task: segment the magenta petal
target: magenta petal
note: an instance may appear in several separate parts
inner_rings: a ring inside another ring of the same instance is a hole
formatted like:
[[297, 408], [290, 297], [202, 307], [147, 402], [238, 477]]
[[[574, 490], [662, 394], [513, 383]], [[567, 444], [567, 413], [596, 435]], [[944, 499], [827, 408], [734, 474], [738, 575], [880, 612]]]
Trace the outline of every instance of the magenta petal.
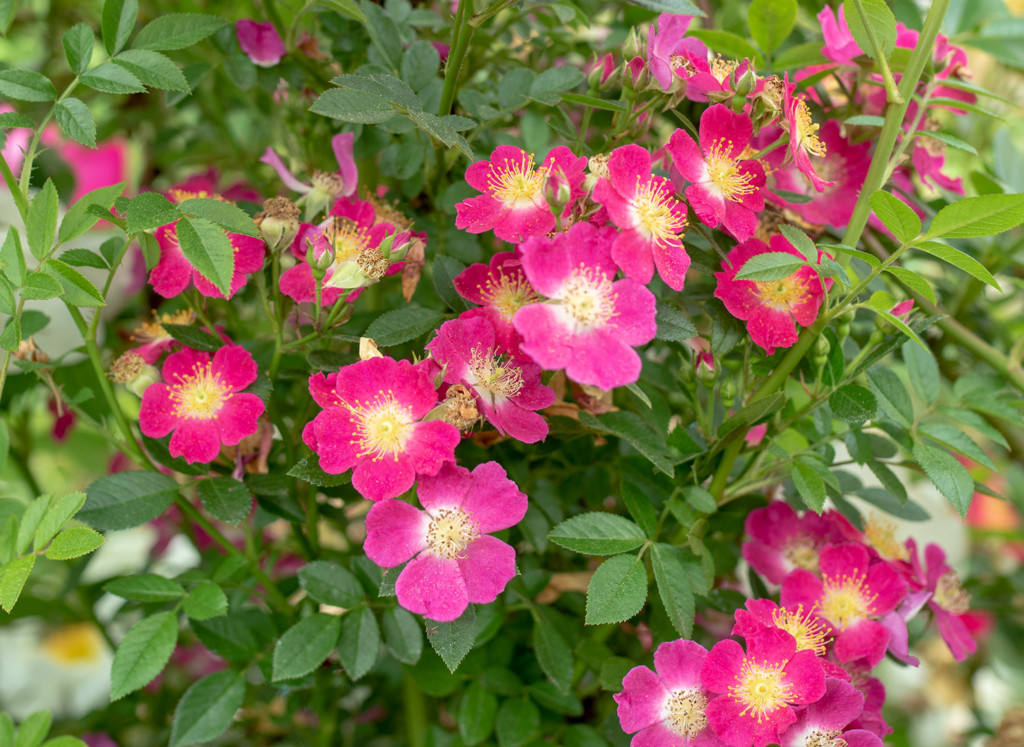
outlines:
[[430, 517], [413, 506], [400, 500], [386, 500], [372, 506], [366, 518], [366, 528], [367, 534], [363, 544], [364, 553], [377, 565], [386, 568], [395, 567], [409, 560], [427, 547], [426, 534], [430, 521]]
[[681, 129], [677, 129], [670, 138], [667, 150], [671, 156], [673, 165], [687, 181], [692, 183], [703, 181], [707, 172], [704, 157], [697, 144], [687, 132]]
[[147, 387], [143, 395], [139, 415], [139, 426], [143, 434], [152, 438], [161, 438], [167, 435], [179, 421], [174, 414], [176, 406], [171, 396], [171, 388], [164, 383], [156, 382]]
[[509, 545], [489, 535], [485, 534], [469, 544], [466, 548], [464, 557], [460, 557], [457, 561], [464, 580], [468, 601], [472, 603], [492, 603], [516, 574], [515, 561], [515, 550]]
[[568, 238], [562, 233], [552, 241], [540, 238], [524, 242], [520, 248], [522, 255], [522, 267], [532, 287], [540, 294], [549, 297], [558, 297], [565, 279], [570, 275], [574, 268], [570, 253], [564, 249]]
[[749, 116], [743, 113], [734, 112], [723, 104], [715, 104], [704, 111], [701, 116], [699, 131], [701, 148], [705, 154], [709, 153], [716, 144], [720, 145], [724, 143], [726, 148], [721, 154], [737, 160], [753, 136], [753, 123]]
[[683, 247], [681, 242], [677, 239], [669, 243], [654, 243], [652, 248], [655, 265], [662, 280], [672, 289], [680, 292], [684, 287], [686, 275], [689, 269], [691, 262], [689, 255]]
[[309, 390], [312, 397], [321, 407], [326, 408], [340, 404], [335, 387], [337, 373], [332, 373], [326, 376], [319, 372], [312, 375], [309, 380]]
[[652, 251], [653, 239], [638, 230], [624, 230], [616, 238], [612, 248], [612, 257], [627, 278], [645, 284], [650, 282], [654, 273], [654, 259]]
[[291, 190], [303, 194], [307, 193], [312, 190], [312, 186], [299, 181], [292, 174], [285, 166], [281, 159], [272, 148], [268, 147], [264, 154], [259, 160], [263, 163], [270, 165], [276, 172], [283, 183]]
[[355, 191], [358, 179], [358, 171], [353, 157], [354, 133], [349, 132], [336, 135], [332, 138], [332, 148], [339, 166], [339, 172], [342, 178], [343, 185], [341, 194], [345, 196], [351, 196]]
[[509, 208], [488, 194], [484, 194], [475, 197], [469, 198], [456, 205], [456, 227], [473, 234], [485, 232], [494, 228], [501, 222], [509, 212]]
[[961, 617], [941, 608], [936, 609], [937, 605], [932, 605], [936, 625], [942, 637], [956, 661], [962, 661], [977, 650], [977, 644]]
[[552, 305], [537, 303], [519, 309], [513, 319], [514, 328], [524, 337], [520, 348], [541, 367], [547, 370], [557, 370], [566, 367], [572, 359], [573, 353], [571, 331]]
[[420, 503], [429, 513], [433, 514], [441, 510], [456, 507], [461, 507], [472, 483], [472, 478], [469, 470], [452, 462], [446, 462], [434, 475], [424, 476], [419, 480], [417, 487], [417, 497]]
[[791, 571], [782, 582], [781, 595], [781, 606], [791, 608], [801, 605], [808, 610], [813, 609], [823, 595], [823, 583], [818, 577], [805, 569], [799, 568]]
[[794, 722], [796, 718], [791, 708], [784, 706], [768, 712], [760, 721], [738, 700], [726, 694], [711, 700], [706, 709], [709, 724], [714, 733], [727, 744], [739, 747], [748, 747], [753, 744], [762, 747], [777, 742], [778, 733]]
[[701, 669], [708, 652], [704, 647], [693, 641], [680, 639], [661, 644], [655, 652], [654, 657], [655, 668], [667, 688], [672, 691], [697, 687], [701, 686]]
[[740, 644], [733, 640], [727, 639], [719, 642], [709, 651], [701, 667], [701, 684], [710, 691], [716, 693], [727, 693], [734, 684], [742, 669], [746, 656]]
[[429, 619], [444, 622], [449, 622], [461, 616], [468, 605], [467, 588], [457, 561], [438, 558], [428, 553], [422, 553], [407, 564], [396, 581], [395, 588], [399, 604], [411, 612], [422, 614]]
[[884, 747], [884, 743], [880, 737], [868, 731], [861, 729], [853, 729], [842, 734], [842, 738], [846, 743], [846, 747]]
[[654, 725], [664, 720], [663, 707], [670, 694], [660, 677], [645, 666], [638, 666], [629, 671], [624, 678], [622, 691], [613, 696], [617, 706], [617, 713], [623, 732], [630, 734]]
[[218, 429], [213, 420], [203, 420], [188, 418], [183, 418], [178, 421], [169, 444], [169, 451], [172, 457], [184, 457], [188, 463], [198, 462], [207, 463], [211, 462], [219, 456], [221, 444], [218, 437]]
[[568, 377], [582, 384], [597, 386], [606, 391], [635, 382], [639, 379], [642, 363], [638, 353], [611, 331], [597, 329], [589, 335], [576, 337], [575, 355], [564, 365]]
[[525, 515], [528, 503], [527, 496], [518, 490], [514, 482], [508, 478], [504, 468], [498, 463], [493, 461], [478, 465], [472, 472], [472, 483], [462, 502], [462, 507], [478, 525], [481, 532], [488, 533], [508, 528], [520, 522]]
[[428, 421], [415, 423], [413, 435], [406, 444], [406, 452], [416, 472], [422, 475], [434, 475], [446, 462], [454, 460], [454, 450], [461, 439], [458, 429], [450, 424], [440, 421]]
[[515, 401], [506, 399], [493, 408], [485, 401], [479, 402], [480, 410], [488, 420], [501, 432], [524, 443], [534, 443], [545, 440], [548, 431], [548, 425], [544, 417], [532, 411], [519, 406]]
[[247, 19], [241, 19], [236, 22], [236, 34], [240, 48], [250, 59], [255, 64], [262, 67], [271, 67], [277, 64], [286, 53], [284, 44], [272, 23], [268, 22], [257, 22]]
[[819, 560], [820, 569], [823, 576], [839, 578], [845, 576], [853, 577], [866, 576], [870, 560], [870, 556], [864, 545], [849, 543], [831, 544], [822, 548]]
[[212, 359], [212, 372], [236, 391], [244, 389], [254, 382], [258, 375], [258, 368], [250, 353], [239, 345], [223, 346], [215, 352]]
[[790, 694], [788, 698], [789, 702], [799, 705], [816, 702], [825, 692], [825, 677], [821, 662], [813, 650], [803, 650], [795, 653], [789, 660], [784, 669], [786, 681], [791, 685]]
[[173, 224], [159, 228], [155, 235], [160, 247], [160, 258], [149, 275], [149, 282], [153, 287], [155, 292], [167, 299], [181, 294], [187, 287], [192, 278], [194, 268], [185, 257], [181, 250], [176, 237], [176, 230]]
[[178, 351], [169, 355], [165, 360], [163, 365], [162, 374], [165, 381], [172, 386], [184, 382], [186, 378], [193, 375], [193, 369], [197, 366], [203, 367], [211, 361], [208, 353], [202, 352], [189, 348], [183, 348]]
[[219, 433], [221, 443], [231, 446], [236, 445], [246, 438], [256, 433], [258, 429], [258, 417], [263, 414], [265, 407], [264, 403], [257, 395], [250, 393], [236, 393], [225, 401], [215, 420]]
[[742, 546], [742, 553], [744, 558], [754, 571], [763, 576], [771, 584], [782, 584], [783, 580], [791, 569], [784, 559], [783, 555], [776, 549], [769, 547], [763, 543], [755, 540], [747, 540]]
[[642, 345], [653, 340], [657, 332], [656, 317], [656, 300], [652, 292], [641, 284], [629, 279], [615, 281], [612, 286], [616, 296], [615, 315], [608, 329], [629, 345]]
[[871, 613], [876, 616], [882, 616], [894, 610], [906, 596], [908, 587], [906, 580], [890, 565], [885, 562], [875, 562], [868, 570], [865, 581], [865, 585], [875, 597], [870, 609]]
[[688, 740], [669, 729], [666, 722], [662, 721], [642, 730], [634, 736], [630, 743], [630, 747], [694, 747], [700, 743]]
[[870, 667], [874, 667], [884, 658], [890, 637], [889, 631], [879, 622], [867, 619], [860, 619], [840, 632], [834, 640], [834, 650], [836, 658], [843, 663], [853, 661], [860, 658], [867, 658]]
[[322, 469], [331, 474], [339, 474], [352, 468], [360, 459], [358, 455], [359, 449], [356, 440], [356, 425], [349, 411], [341, 407], [331, 407], [318, 414], [312, 422], [315, 439], [318, 447], [319, 463]]
[[726, 201], [725, 206], [725, 215], [722, 221], [725, 228], [739, 241], [745, 241], [753, 236], [757, 227], [757, 219], [753, 211], [736, 202]]
[[298, 303], [315, 302], [315, 283], [310, 266], [303, 261], [282, 273], [279, 280], [279, 286], [282, 293]]
[[363, 497], [373, 501], [378, 501], [396, 497], [409, 490], [415, 481], [415, 471], [411, 459], [405, 454], [400, 453], [393, 457], [387, 455], [380, 459], [367, 456], [357, 463], [353, 470], [352, 485]]

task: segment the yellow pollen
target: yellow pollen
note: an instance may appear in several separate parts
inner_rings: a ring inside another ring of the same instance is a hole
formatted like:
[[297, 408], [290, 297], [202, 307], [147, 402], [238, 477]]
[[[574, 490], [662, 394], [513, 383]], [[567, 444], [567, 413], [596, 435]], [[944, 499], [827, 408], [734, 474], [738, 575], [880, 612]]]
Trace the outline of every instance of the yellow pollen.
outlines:
[[204, 364], [198, 363], [193, 366], [192, 373], [183, 376], [181, 383], [170, 386], [170, 398], [175, 404], [175, 417], [205, 420], [216, 417], [227, 399], [231, 396], [232, 388], [221, 380], [220, 376], [212, 371], [212, 363], [208, 362]]
[[367, 250], [370, 241], [368, 233], [353, 221], [346, 218], [335, 217], [331, 224], [327, 227], [325, 235], [334, 252], [334, 263], [357, 260], [361, 253]]
[[785, 547], [784, 554], [787, 560], [795, 567], [802, 568], [817, 573], [819, 557], [817, 544], [811, 537], [801, 534], [791, 539]]
[[144, 322], [134, 330], [131, 336], [133, 340], [143, 343], [150, 343], [171, 338], [164, 328], [163, 324], [180, 325], [192, 325], [195, 321], [195, 312], [189, 309], [176, 312], [164, 313], [157, 317], [156, 312], [153, 312], [153, 320]]
[[826, 652], [826, 644], [830, 640], [823, 624], [813, 619], [804, 613], [802, 605], [799, 605], [795, 612], [782, 608], [777, 609], [773, 614], [773, 621], [776, 626], [792, 635], [796, 641], [797, 651], [808, 650], [812, 651], [818, 656], [823, 656]]
[[592, 268], [587, 267], [581, 263], [579, 267], [564, 284], [562, 290], [562, 299], [565, 309], [580, 328], [588, 328], [605, 324], [613, 317], [616, 295], [612, 287], [612, 282], [602, 274]]
[[413, 430], [412, 416], [408, 408], [396, 402], [392, 390], [380, 390], [374, 403], [362, 403], [348, 407], [358, 421], [358, 436], [355, 442], [360, 446], [359, 457], [373, 454], [373, 461], [378, 461], [390, 456], [397, 462], [399, 453], [403, 452], [407, 441]]
[[738, 65], [737, 61], [724, 59], [721, 55], [717, 55], [715, 59], [710, 62], [710, 71], [719, 83], [723, 83], [736, 69]]
[[804, 742], [804, 747], [847, 747], [848, 744], [846, 740], [842, 738], [842, 732], [835, 730], [815, 730], [807, 735]]
[[909, 552], [905, 544], [899, 541], [895, 536], [896, 528], [894, 524], [875, 515], [871, 515], [866, 521], [864, 533], [869, 544], [886, 560], [908, 560]]
[[521, 274], [517, 273], [507, 275], [500, 271], [500, 279], [496, 282], [489, 277], [484, 287], [480, 289], [486, 302], [494, 306], [505, 319], [510, 320], [521, 307], [540, 301], [539, 296], [535, 293], [527, 280]]
[[480, 536], [478, 525], [474, 522], [469, 514], [459, 507], [439, 510], [432, 518], [427, 531], [426, 540], [429, 552], [437, 557], [447, 559], [457, 559], [464, 558], [466, 548], [469, 544]]
[[962, 615], [969, 611], [970, 603], [970, 594], [964, 590], [958, 576], [955, 571], [949, 570], [938, 579], [934, 596], [935, 602], [945, 609], [955, 614]]
[[817, 135], [819, 125], [813, 122], [809, 109], [803, 100], [797, 100], [794, 113], [798, 146], [810, 154], [824, 159], [827, 149]]
[[475, 378], [474, 387], [484, 389], [493, 395], [498, 395], [506, 397], [514, 397], [519, 393], [523, 385], [523, 378], [522, 371], [512, 360], [509, 356], [496, 353], [495, 349], [489, 348], [484, 351], [474, 347], [469, 364], [470, 373]]
[[848, 576], [844, 575], [837, 577], [823, 576], [824, 586], [823, 596], [818, 605], [819, 613], [837, 629], [843, 630], [856, 622], [869, 616], [877, 594], [869, 594], [864, 587], [865, 575]]
[[211, 199], [224, 202], [229, 202], [224, 197], [217, 193], [212, 193], [205, 190], [184, 190], [176, 188], [172, 188], [168, 193], [172, 202], [180, 203], [190, 199]]
[[723, 138], [719, 138], [712, 145], [706, 156], [706, 160], [709, 180], [716, 185], [725, 197], [731, 201], [738, 202], [742, 196], [755, 193], [758, 188], [751, 184], [754, 175], [750, 173], [741, 173], [739, 169], [740, 160], [732, 158], [729, 154], [732, 147], [732, 142]]
[[785, 311], [790, 311], [796, 306], [805, 301], [808, 294], [807, 285], [799, 280], [795, 273], [789, 277], [774, 281], [754, 281], [758, 297], [768, 306], [773, 309]]
[[665, 243], [680, 236], [685, 230], [687, 223], [684, 212], [673, 213], [672, 209], [677, 203], [663, 183], [650, 179], [644, 184], [640, 184], [640, 177], [637, 176], [638, 183], [634, 201], [634, 205], [639, 221], [646, 231], [659, 243]]
[[750, 713], [760, 723], [768, 719], [770, 713], [781, 707], [786, 705], [791, 695], [791, 685], [783, 680], [784, 676], [783, 672], [784, 664], [769, 665], [766, 661], [758, 664], [750, 659], [746, 659], [734, 685], [729, 688], [729, 694], [745, 706], [739, 715]]
[[493, 166], [488, 176], [488, 182], [493, 196], [507, 207], [511, 207], [524, 203], [533, 203], [541, 193], [548, 169], [542, 167], [535, 170], [531, 154], [525, 163], [521, 160], [505, 160], [500, 166]]
[[673, 691], [670, 697], [666, 702], [664, 708], [665, 720], [669, 729], [679, 736], [693, 739], [707, 726], [707, 718], [705, 712], [707, 700], [700, 692], [698, 688], [693, 688]]
[[42, 648], [53, 661], [66, 666], [88, 664], [96, 662], [100, 657], [104, 647], [104, 641], [98, 629], [90, 623], [78, 623], [61, 627], [45, 637], [42, 642]]

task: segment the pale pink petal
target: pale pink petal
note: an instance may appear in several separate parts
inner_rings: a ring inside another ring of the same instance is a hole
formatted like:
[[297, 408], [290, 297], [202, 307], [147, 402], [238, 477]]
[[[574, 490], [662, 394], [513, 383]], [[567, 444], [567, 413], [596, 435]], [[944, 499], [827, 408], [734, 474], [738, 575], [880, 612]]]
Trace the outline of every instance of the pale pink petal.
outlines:
[[424, 512], [401, 500], [386, 500], [373, 505], [366, 517], [366, 528], [367, 534], [363, 544], [364, 553], [377, 565], [386, 568], [395, 567], [409, 560], [427, 547], [426, 535], [430, 522], [430, 517]]
[[655, 652], [654, 657], [655, 668], [668, 690], [690, 689], [701, 685], [701, 669], [708, 652], [704, 647], [693, 641], [681, 639], [661, 644]]
[[438, 558], [428, 553], [422, 553], [409, 562], [398, 577], [395, 586], [396, 594], [400, 605], [410, 611], [440, 622], [448, 622], [456, 619], [462, 615], [469, 603], [466, 586], [457, 561]]
[[344, 196], [351, 196], [355, 191], [358, 179], [358, 172], [353, 153], [354, 141], [354, 132], [336, 134], [332, 139], [332, 148], [339, 166], [339, 172], [342, 178], [343, 185], [341, 193]]
[[263, 163], [270, 165], [277, 173], [282, 182], [291, 190], [303, 194], [307, 193], [312, 190], [312, 186], [299, 181], [292, 174], [285, 166], [281, 159], [272, 148], [268, 147], [264, 154], [259, 160]]
[[481, 532], [488, 533], [501, 530], [519, 523], [525, 515], [528, 503], [526, 495], [519, 491], [514, 482], [508, 478], [504, 469], [499, 463], [491, 461], [479, 465], [472, 471], [472, 482], [462, 502], [462, 507], [479, 526]]
[[461, 507], [472, 484], [472, 478], [469, 470], [451, 462], [446, 462], [435, 474], [421, 477], [417, 486], [417, 497], [420, 503], [429, 513], [434, 514], [441, 510], [457, 507]]

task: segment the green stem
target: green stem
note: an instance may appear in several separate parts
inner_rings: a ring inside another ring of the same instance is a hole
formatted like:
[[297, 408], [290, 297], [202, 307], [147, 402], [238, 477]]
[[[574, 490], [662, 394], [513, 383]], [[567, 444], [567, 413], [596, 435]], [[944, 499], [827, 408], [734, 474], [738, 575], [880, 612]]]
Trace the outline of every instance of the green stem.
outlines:
[[407, 671], [403, 672], [403, 703], [407, 730], [408, 744], [412, 747], [423, 747], [426, 730], [426, 715], [425, 700], [422, 692], [416, 682]]
[[[13, 356], [13, 351], [7, 350], [4, 355], [3, 361], [0, 365], [0, 401], [2, 401], [2, 396], [11, 359]], [[22, 313], [25, 302], [24, 299], [20, 299], [15, 313], [15, 318], [20, 318]]]
[[0, 172], [15, 202], [23, 223], [27, 224], [28, 204], [27, 198], [21, 191], [17, 180], [5, 158], [0, 157]]
[[854, 0], [854, 4], [873, 51], [874, 57], [881, 69], [888, 101], [902, 104], [905, 100], [897, 88], [886, 58], [876, 38], [864, 9], [862, 0]]
[[474, 28], [466, 22], [467, 10], [472, 4], [472, 0], [459, 0], [459, 2], [452, 29], [451, 46], [450, 53], [446, 65], [441, 99], [439, 107], [438, 116], [450, 115], [456, 92], [460, 72]]
[[27, 199], [33, 163], [43, 131], [56, 112], [57, 107], [77, 86], [80, 80], [77, 75], [60, 95], [36, 129], [24, 157], [20, 181], [20, 190], [23, 196]]

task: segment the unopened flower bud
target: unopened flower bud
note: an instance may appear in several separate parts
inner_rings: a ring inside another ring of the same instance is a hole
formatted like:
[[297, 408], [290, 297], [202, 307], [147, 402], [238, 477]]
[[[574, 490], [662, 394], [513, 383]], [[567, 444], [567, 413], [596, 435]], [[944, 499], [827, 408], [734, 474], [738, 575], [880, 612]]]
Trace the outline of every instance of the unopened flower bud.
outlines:
[[265, 241], [272, 252], [278, 252], [289, 246], [299, 230], [300, 224], [300, 211], [291, 201], [283, 197], [276, 197], [264, 201], [264, 214], [259, 227]]
[[737, 386], [734, 378], [730, 376], [722, 381], [719, 390], [722, 401], [728, 404], [735, 400], [737, 393]]
[[628, 59], [632, 59], [643, 55], [645, 51], [644, 46], [640, 39], [636, 28], [632, 27], [623, 44], [622, 49], [624, 58]]
[[741, 77], [735, 82], [735, 92], [740, 95], [745, 96], [749, 95], [755, 88], [757, 81], [757, 77], [752, 68], [748, 67]]
[[697, 354], [697, 359], [695, 365], [697, 377], [704, 385], [710, 388], [714, 383], [718, 376], [713, 356], [710, 352], [701, 352]]
[[313, 223], [313, 218], [330, 207], [343, 190], [345, 185], [339, 173], [319, 171], [314, 172], [311, 178], [313, 189], [304, 196], [305, 204], [305, 220]]

